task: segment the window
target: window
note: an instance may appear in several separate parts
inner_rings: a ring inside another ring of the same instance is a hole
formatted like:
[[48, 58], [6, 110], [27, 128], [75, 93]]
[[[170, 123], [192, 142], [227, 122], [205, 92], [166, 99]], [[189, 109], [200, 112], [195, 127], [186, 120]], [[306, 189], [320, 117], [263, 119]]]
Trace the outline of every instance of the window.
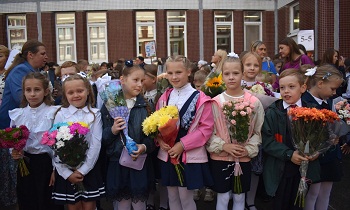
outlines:
[[262, 40], [262, 29], [261, 12], [259, 11], [245, 11], [244, 14], [244, 50], [250, 50], [251, 43], [257, 40]]
[[290, 24], [291, 28], [290, 26], [290, 31], [292, 32], [296, 30], [299, 30], [299, 19], [300, 15], [299, 4], [300, 3], [293, 5], [290, 7]]
[[187, 56], [186, 27], [186, 15], [185, 11], [168, 11], [167, 14], [167, 32], [168, 37], [167, 41], [168, 51], [168, 55], [171, 56], [182, 55]]
[[8, 28], [7, 26], [8, 42], [9, 43], [8, 45], [9, 49], [13, 49], [14, 46], [17, 45], [22, 47], [25, 42], [27, 41], [26, 24], [26, 16], [24, 15], [8, 15], [7, 18]]
[[108, 62], [108, 57], [106, 52], [108, 52], [107, 47], [107, 35], [106, 37], [107, 32], [106, 21], [106, 13], [104, 12], [95, 12], [93, 13], [87, 13], [87, 26], [88, 32], [87, 36], [88, 38], [89, 62], [96, 63]]
[[57, 48], [58, 52], [57, 53], [57, 64], [61, 64], [66, 61], [76, 61], [75, 30], [75, 14], [73, 13], [60, 13], [56, 14], [56, 37], [57, 35], [56, 43], [58, 47]]
[[227, 51], [228, 52], [232, 52], [234, 48], [233, 47], [233, 25], [232, 12], [222, 11], [215, 11], [214, 15], [215, 23], [215, 51], [219, 50], [217, 49], [222, 49]]
[[137, 55], [141, 55], [146, 58], [145, 47], [145, 43], [146, 43], [153, 40], [156, 41], [155, 20], [155, 12], [151, 11], [138, 11], [140, 12], [136, 12], [136, 37], [137, 45], [136, 43], [137, 49]]

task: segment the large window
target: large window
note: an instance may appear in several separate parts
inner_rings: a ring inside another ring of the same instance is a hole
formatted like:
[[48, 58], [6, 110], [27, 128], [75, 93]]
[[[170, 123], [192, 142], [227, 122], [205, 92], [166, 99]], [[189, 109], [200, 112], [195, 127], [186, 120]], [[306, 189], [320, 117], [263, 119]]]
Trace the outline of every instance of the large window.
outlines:
[[167, 32], [168, 38], [168, 54], [169, 56], [182, 55], [187, 56], [186, 29], [186, 15], [185, 11], [168, 11], [167, 14], [167, 28], [168, 34]]
[[251, 43], [257, 40], [262, 40], [262, 29], [261, 12], [259, 11], [245, 11], [244, 14], [244, 46], [245, 46], [244, 50], [250, 50]]
[[7, 28], [8, 46], [11, 50], [15, 45], [21, 46], [21, 48], [26, 41], [27, 41], [26, 24], [26, 16], [24, 15], [8, 15], [7, 18], [7, 23], [8, 27]]
[[56, 35], [57, 39], [56, 40], [58, 53], [57, 51], [57, 64], [61, 64], [66, 61], [76, 61], [76, 56], [75, 35], [75, 14], [73, 13], [60, 13], [56, 14]]
[[156, 41], [155, 20], [155, 12], [151, 11], [138, 11], [140, 12], [136, 12], [136, 30], [137, 50], [137, 54], [146, 57], [145, 48], [145, 44], [148, 42], [153, 40]]
[[290, 27], [291, 25], [290, 31], [292, 32], [299, 29], [299, 20], [300, 16], [299, 3], [296, 4], [291, 6], [290, 9]]
[[105, 12], [101, 12], [97, 13], [98, 12], [94, 13], [88, 13], [87, 16], [87, 27], [88, 33], [87, 31], [88, 40], [89, 62], [93, 63], [97, 63], [106, 62], [108, 61], [107, 52], [108, 52], [107, 47], [106, 14]]
[[217, 49], [222, 49], [227, 51], [228, 53], [233, 51], [234, 47], [233, 46], [233, 20], [232, 11], [215, 11], [214, 17], [215, 19], [215, 51], [219, 50]]

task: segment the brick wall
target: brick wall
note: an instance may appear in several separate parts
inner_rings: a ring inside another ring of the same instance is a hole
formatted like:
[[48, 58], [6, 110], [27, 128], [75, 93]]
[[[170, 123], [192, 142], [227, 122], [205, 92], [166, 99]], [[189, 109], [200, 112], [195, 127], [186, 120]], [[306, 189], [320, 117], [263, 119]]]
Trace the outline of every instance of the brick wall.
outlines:
[[122, 57], [126, 59], [131, 59], [136, 57], [136, 39], [135, 35], [136, 33], [136, 29], [135, 16], [133, 11], [127, 10], [121, 10], [117, 11], [108, 11], [107, 14], [108, 22], [107, 20], [108, 41], [108, 45], [109, 61], [116, 61], [117, 59]]
[[315, 0], [301, 0], [303, 1], [299, 1], [300, 15], [300, 20], [299, 24], [300, 30], [313, 30], [315, 27]]
[[339, 39], [339, 50], [341, 55], [345, 57], [350, 58], [350, 7], [349, 0], [339, 0], [339, 6], [340, 10], [339, 19], [339, 32], [340, 30]]
[[203, 38], [204, 42], [203, 46], [204, 54], [204, 60], [208, 62], [212, 61], [211, 60], [211, 58], [214, 53], [214, 33], [215, 33], [213, 24], [207, 24], [210, 23], [214, 23], [214, 11], [212, 10], [203, 10]]
[[43, 22], [42, 23], [42, 41], [45, 45], [46, 46], [46, 50], [48, 57], [48, 61], [52, 61], [56, 62], [57, 54], [56, 41], [55, 22], [55, 14], [53, 13], [43, 13], [41, 14]]
[[76, 48], [77, 52], [76, 59], [77, 61], [81, 59], [88, 59], [88, 52], [87, 33], [87, 27], [86, 12], [80, 12], [80, 11], [75, 13], [76, 41]]
[[[37, 22], [37, 17], [36, 13], [27, 13], [26, 15], [27, 33], [27, 40], [36, 39], [37, 41], [38, 37]], [[42, 18], [42, 25], [44, 25], [43, 22], [44, 22]]]
[[243, 11], [235, 11], [233, 12], [234, 16], [234, 52], [238, 54], [240, 54], [244, 49], [244, 22], [243, 15], [244, 17]]
[[166, 11], [164, 10], [156, 10], [156, 40], [157, 38], [156, 49], [157, 57], [163, 58], [167, 57], [167, 26]]
[[4, 15], [0, 14], [0, 29], [2, 29], [2, 32], [0, 34], [0, 44], [5, 46], [8, 47], [7, 36], [7, 30], [6, 32], [7, 26], [6, 19], [6, 15]]
[[321, 59], [326, 49], [335, 47], [334, 46], [334, 2], [332, 1], [317, 1], [319, 2], [318, 9], [318, 22], [319, 26], [318, 33], [319, 34], [318, 39], [318, 45], [319, 59]]
[[[192, 61], [197, 61], [199, 60], [199, 17], [198, 10], [188, 10], [187, 12], [186, 10], [187, 26], [187, 57]], [[194, 49], [198, 49], [198, 50], [194, 50]]]
[[280, 41], [285, 38], [287, 37], [287, 35], [290, 31], [290, 26], [289, 15], [290, 11], [288, 6], [286, 6], [279, 9], [278, 14], [278, 41]]
[[272, 11], [263, 11], [262, 14], [262, 39], [266, 45], [267, 51], [269, 57], [273, 58], [273, 57], [275, 53], [274, 49], [275, 47], [275, 37], [274, 33], [275, 29], [274, 18], [274, 12]]

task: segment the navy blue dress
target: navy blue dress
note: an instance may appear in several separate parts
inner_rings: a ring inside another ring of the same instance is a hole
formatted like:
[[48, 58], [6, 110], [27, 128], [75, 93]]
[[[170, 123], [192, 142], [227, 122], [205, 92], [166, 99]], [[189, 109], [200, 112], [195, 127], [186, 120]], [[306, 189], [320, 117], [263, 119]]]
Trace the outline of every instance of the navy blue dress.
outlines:
[[[176, 172], [175, 167], [170, 161], [170, 156], [167, 162], [161, 161], [161, 169], [162, 185], [167, 186], [176, 186], [187, 187], [188, 190], [200, 189], [205, 186], [212, 186], [213, 182], [208, 163], [188, 163], [184, 164], [181, 160], [182, 160], [182, 154], [179, 160], [184, 169], [181, 171], [184, 178], [184, 182], [182, 186], [179, 181], [178, 176]], [[180, 128], [175, 142], [179, 142], [181, 138], [187, 135], [191, 123], [195, 116], [196, 112], [196, 104], [199, 97], [199, 91], [195, 91], [184, 104], [179, 113], [179, 116], [181, 120], [180, 124]]]

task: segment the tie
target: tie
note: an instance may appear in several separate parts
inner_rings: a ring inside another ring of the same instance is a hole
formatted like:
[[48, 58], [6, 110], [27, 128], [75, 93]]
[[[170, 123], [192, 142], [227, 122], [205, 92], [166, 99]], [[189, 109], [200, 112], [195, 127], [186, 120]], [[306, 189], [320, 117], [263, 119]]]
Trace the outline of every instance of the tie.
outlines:
[[296, 108], [298, 106], [296, 104], [292, 104], [288, 107], [291, 108]]
[[324, 109], [330, 109], [329, 105], [323, 101], [321, 105]]

